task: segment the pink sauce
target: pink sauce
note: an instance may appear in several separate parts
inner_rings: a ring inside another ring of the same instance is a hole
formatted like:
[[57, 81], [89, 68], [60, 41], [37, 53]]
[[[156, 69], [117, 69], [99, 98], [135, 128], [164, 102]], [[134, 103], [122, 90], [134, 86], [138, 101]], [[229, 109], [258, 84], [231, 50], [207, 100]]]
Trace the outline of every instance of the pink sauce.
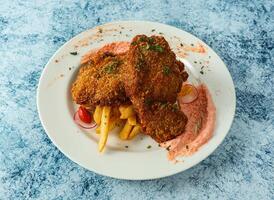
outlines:
[[174, 160], [178, 156], [187, 156], [191, 155], [197, 151], [203, 144], [207, 143], [212, 136], [213, 136], [213, 132], [215, 127], [216, 109], [213, 102], [210, 94], [206, 86], [202, 84], [197, 87], [198, 97], [195, 101], [188, 104], [180, 104], [181, 110], [185, 113], [188, 118], [188, 122], [185, 129], [185, 132], [181, 135], [172, 140], [166, 142], [161, 144], [162, 148], [163, 147], [169, 148], [168, 156], [169, 160]]
[[129, 49], [130, 45], [130, 42], [127, 42], [124, 41], [120, 42], [114, 42], [106, 45], [102, 47], [99, 51], [106, 52], [111, 52], [117, 54], [122, 54], [126, 53]]
[[[210, 94], [206, 86], [202, 84], [197, 87], [198, 94], [198, 98], [194, 101], [190, 103], [186, 104], [180, 104], [181, 110], [185, 113], [188, 118], [188, 122], [185, 129], [184, 133], [174, 139], [161, 144], [162, 147], [169, 148], [168, 156], [169, 160], [174, 160], [178, 156], [188, 156], [194, 154], [203, 144], [207, 143], [212, 136], [215, 126], [216, 109], [213, 102]], [[89, 53], [82, 57], [81, 64], [85, 63], [91, 59], [97, 51], [106, 52], [111, 52], [117, 54], [123, 54], [127, 52], [129, 48], [130, 44], [129, 42], [114, 42], [101, 47], [103, 48], [93, 50], [89, 52]], [[205, 49], [202, 45], [198, 45], [198, 47], [189, 47], [187, 50], [199, 53], [205, 53]]]
[[106, 45], [99, 49], [94, 49], [92, 50], [88, 53], [82, 57], [81, 64], [83, 64], [89, 61], [93, 57], [95, 53], [100, 52], [108, 52], [116, 54], [123, 54], [127, 52], [129, 50], [130, 42], [126, 42], [122, 41], [123, 42], [114, 42]]
[[193, 46], [185, 45], [183, 49], [186, 51], [189, 51], [197, 53], [206, 53], [205, 47], [201, 44], [199, 43], [198, 42], [197, 46]]

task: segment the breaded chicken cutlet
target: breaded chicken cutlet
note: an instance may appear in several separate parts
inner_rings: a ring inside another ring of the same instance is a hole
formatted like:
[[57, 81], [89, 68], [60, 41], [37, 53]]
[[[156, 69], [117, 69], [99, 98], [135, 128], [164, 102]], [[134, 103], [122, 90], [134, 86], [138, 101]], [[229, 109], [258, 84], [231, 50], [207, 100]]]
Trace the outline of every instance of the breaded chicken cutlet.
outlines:
[[130, 47], [127, 60], [128, 62], [127, 74], [125, 84], [128, 96], [132, 96], [132, 94], [144, 95], [150, 98], [150, 100], [163, 101], [175, 102], [177, 97], [177, 93], [180, 91], [183, 80], [186, 80], [188, 76], [184, 69], [184, 64], [176, 60], [176, 56], [171, 50], [166, 40], [162, 37], [158, 36], [154, 36], [148, 37], [144, 35], [138, 35], [133, 38]]
[[124, 63], [125, 55], [116, 55], [109, 52], [105, 52], [99, 51], [92, 56], [90, 56], [89, 60], [82, 65], [77, 76], [76, 80], [73, 84], [71, 90], [72, 97], [75, 102], [82, 105], [93, 108], [97, 105], [104, 106], [117, 106], [125, 104], [129, 104], [129, 100], [125, 93], [124, 87], [121, 76]]
[[137, 121], [141, 124], [142, 129], [145, 134], [149, 135], [159, 143], [172, 139], [181, 134], [184, 130], [187, 119], [185, 115], [178, 108], [175, 104], [178, 92], [180, 91], [183, 82], [187, 79], [188, 75], [184, 70], [184, 64], [176, 60], [176, 57], [163, 37], [157, 36], [148, 37], [144, 35], [138, 35], [132, 39], [132, 41], [128, 50], [118, 55], [111, 52], [99, 51], [93, 55], [88, 55], [84, 57], [84, 61], [77, 76], [77, 78], [72, 87], [71, 91], [73, 99], [76, 103], [90, 107], [95, 107], [96, 105], [107, 106], [118, 106], [132, 103], [134, 107], [138, 117]]
[[140, 119], [143, 132], [148, 135], [149, 135], [155, 140], [159, 143], [164, 142], [170, 140], [183, 133], [187, 121], [187, 117], [181, 112], [176, 104], [168, 103], [169, 102], [164, 103], [160, 102], [154, 102], [149, 105], [143, 105], [138, 108], [138, 115]]
[[127, 76], [123, 76], [126, 92], [134, 106], [138, 115], [143, 131], [158, 142], [163, 142], [174, 138], [183, 132], [187, 119], [185, 115], [175, 107], [174, 103], [176, 102], [177, 95], [181, 88], [183, 82], [187, 79], [188, 75], [184, 70], [184, 65], [180, 62], [176, 60], [176, 56], [171, 50], [167, 42], [164, 37], [156, 36], [148, 37], [144, 35], [138, 35], [133, 38], [129, 49], [126, 68]]

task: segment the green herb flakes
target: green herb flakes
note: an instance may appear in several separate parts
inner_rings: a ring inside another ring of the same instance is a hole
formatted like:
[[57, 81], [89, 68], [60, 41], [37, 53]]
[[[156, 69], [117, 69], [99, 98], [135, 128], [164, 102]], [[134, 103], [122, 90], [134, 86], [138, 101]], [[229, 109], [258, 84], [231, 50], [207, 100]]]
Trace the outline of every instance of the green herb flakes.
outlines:
[[71, 55], [77, 55], [79, 53], [77, 52], [70, 52]]
[[161, 105], [161, 107], [159, 108], [163, 109], [167, 107], [168, 106], [167, 102], [162, 102]]
[[179, 108], [177, 104], [173, 104], [172, 107], [172, 111], [175, 112], [179, 110]]
[[146, 42], [146, 38], [142, 36], [142, 37], [139, 38], [139, 42]]
[[149, 43], [152, 43], [156, 40], [155, 39], [151, 37], [149, 38], [148, 39]]
[[153, 102], [152, 99], [145, 99], [145, 103], [147, 106], [151, 106]]
[[162, 53], [164, 50], [160, 45], [152, 45], [148, 48], [151, 50]]
[[170, 74], [171, 73], [171, 69], [167, 66], [164, 66], [163, 69], [163, 74], [166, 76]]
[[104, 71], [109, 74], [111, 74], [115, 73], [115, 72], [117, 69], [119, 65], [119, 61], [115, 61], [109, 64], [104, 67]]

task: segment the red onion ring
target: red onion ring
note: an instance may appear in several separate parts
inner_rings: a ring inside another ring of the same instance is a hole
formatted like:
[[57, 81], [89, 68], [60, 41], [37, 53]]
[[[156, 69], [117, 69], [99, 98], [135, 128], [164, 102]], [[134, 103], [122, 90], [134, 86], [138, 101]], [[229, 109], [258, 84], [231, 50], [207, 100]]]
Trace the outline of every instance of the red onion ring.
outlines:
[[81, 120], [79, 116], [78, 110], [77, 113], [76, 111], [73, 118], [76, 124], [85, 129], [91, 129], [96, 127], [97, 125], [94, 121], [90, 123], [86, 123], [82, 121]]

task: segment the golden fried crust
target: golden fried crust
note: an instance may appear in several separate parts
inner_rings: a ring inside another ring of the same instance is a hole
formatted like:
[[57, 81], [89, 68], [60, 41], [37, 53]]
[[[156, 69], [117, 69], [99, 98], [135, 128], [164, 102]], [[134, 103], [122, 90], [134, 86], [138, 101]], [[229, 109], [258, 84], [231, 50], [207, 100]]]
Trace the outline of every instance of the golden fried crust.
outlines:
[[73, 84], [71, 90], [72, 97], [74, 101], [78, 104], [83, 104], [90, 107], [98, 105], [104, 106], [108, 105], [115, 106], [129, 103], [129, 100], [126, 96], [121, 76], [122, 68], [123, 63], [124, 65], [124, 55], [116, 55], [104, 52], [106, 53], [98, 53], [94, 55], [90, 61], [82, 65], [77, 76], [76, 80]]
[[148, 37], [144, 35], [138, 35], [132, 40], [128, 55], [126, 67], [127, 76], [124, 76], [125, 80], [124, 82], [127, 95], [129, 96], [138, 115], [143, 131], [158, 142], [163, 142], [172, 139], [183, 132], [187, 119], [185, 115], [180, 111], [174, 108], [174, 104], [176, 101], [177, 95], [181, 88], [183, 82], [187, 79], [188, 75], [184, 70], [184, 64], [176, 60], [176, 56], [171, 50], [167, 42], [163, 37], [157, 36]]
[[183, 80], [186, 80], [187, 74], [184, 70], [184, 65], [180, 62], [176, 60], [176, 56], [171, 50], [167, 42], [163, 37], [157, 36], [148, 37], [144, 35], [139, 35], [133, 38], [128, 54], [127, 80], [125, 83], [126, 91], [130, 96], [135, 95], [143, 95], [148, 98], [152, 100], [163, 101], [175, 102], [176, 100], [177, 94], [180, 90]]
[[163, 103], [157, 102], [150, 105], [143, 105], [139, 110], [139, 116], [143, 132], [151, 136], [155, 140], [159, 143], [172, 139], [184, 132], [185, 126], [187, 122], [187, 117], [179, 109], [176, 104], [167, 103]]

